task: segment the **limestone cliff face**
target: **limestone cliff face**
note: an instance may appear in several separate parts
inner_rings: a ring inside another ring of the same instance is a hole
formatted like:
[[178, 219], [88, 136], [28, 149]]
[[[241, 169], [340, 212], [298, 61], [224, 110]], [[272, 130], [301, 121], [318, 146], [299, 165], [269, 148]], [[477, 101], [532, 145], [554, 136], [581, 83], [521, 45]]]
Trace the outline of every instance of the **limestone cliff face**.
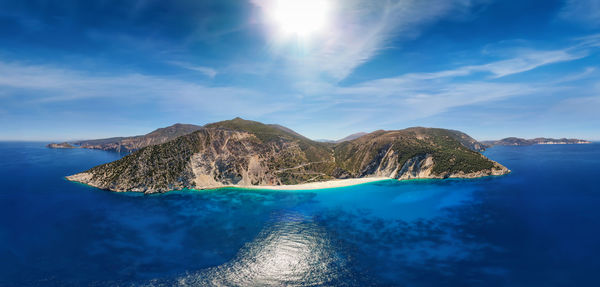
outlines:
[[427, 178], [470, 177], [509, 173], [508, 169], [476, 152], [476, 141], [462, 133], [450, 130], [426, 128], [410, 128], [405, 130], [393, 131], [377, 131], [349, 142], [341, 143], [335, 147], [336, 164], [346, 172], [345, 177], [362, 177], [372, 175], [383, 176], [400, 179]]
[[165, 143], [146, 147], [114, 162], [95, 167], [85, 172], [66, 177], [70, 180], [113, 191], [132, 191], [150, 193], [181, 189], [202, 189], [226, 186], [245, 186], [295, 184], [341, 178], [381, 176], [398, 179], [463, 177], [468, 178], [509, 173], [508, 169], [476, 152], [456, 138], [455, 131], [436, 129], [415, 128], [398, 131], [377, 131], [354, 140], [335, 145], [315, 142], [282, 127], [237, 119], [209, 125], [200, 130]]
[[403, 179], [430, 178], [435, 177], [433, 173], [433, 168], [434, 166], [433, 157], [429, 154], [422, 155], [416, 156], [406, 161], [399, 172], [393, 175], [394, 178]]

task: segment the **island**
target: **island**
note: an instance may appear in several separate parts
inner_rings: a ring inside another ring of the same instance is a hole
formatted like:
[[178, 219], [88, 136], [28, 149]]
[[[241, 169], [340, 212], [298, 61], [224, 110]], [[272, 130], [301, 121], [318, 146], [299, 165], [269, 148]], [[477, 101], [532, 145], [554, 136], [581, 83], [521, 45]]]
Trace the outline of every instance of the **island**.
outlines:
[[60, 149], [68, 149], [77, 148], [77, 147], [70, 144], [66, 142], [62, 142], [64, 143], [51, 143], [47, 145], [45, 146], [49, 148]]
[[591, 144], [591, 142], [586, 140], [578, 139], [570, 139], [564, 138], [558, 139], [548, 138], [544, 138], [526, 139], [514, 137], [505, 138], [500, 140], [492, 141], [481, 141], [486, 147], [499, 146], [524, 146], [540, 144]]
[[471, 178], [508, 174], [510, 170], [498, 163], [487, 158], [479, 152], [483, 148], [479, 143], [464, 133], [452, 130], [419, 127], [389, 131], [379, 130], [339, 144], [313, 141], [285, 127], [236, 118], [235, 119], [206, 125], [198, 130], [164, 143], [144, 147], [116, 161], [94, 167], [89, 170], [66, 177], [67, 179], [110, 191], [125, 192], [161, 193], [174, 190], [191, 189], [197, 190], [227, 187], [297, 189], [308, 189], [334, 187], [386, 179]]

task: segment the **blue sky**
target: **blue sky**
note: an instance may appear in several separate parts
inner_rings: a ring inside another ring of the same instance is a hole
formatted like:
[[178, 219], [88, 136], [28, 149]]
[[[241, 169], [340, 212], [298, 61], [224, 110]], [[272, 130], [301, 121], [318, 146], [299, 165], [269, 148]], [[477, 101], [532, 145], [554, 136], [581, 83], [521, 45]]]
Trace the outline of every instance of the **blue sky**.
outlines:
[[600, 140], [600, 0], [324, 0], [323, 11], [293, 15], [294, 25], [272, 16], [279, 0], [93, 1], [0, 1], [0, 140], [63, 140], [144, 134], [156, 128], [181, 123], [203, 124], [237, 117], [285, 125], [311, 138], [336, 139], [355, 132], [423, 126], [459, 129], [481, 140], [508, 137], [573, 137]]

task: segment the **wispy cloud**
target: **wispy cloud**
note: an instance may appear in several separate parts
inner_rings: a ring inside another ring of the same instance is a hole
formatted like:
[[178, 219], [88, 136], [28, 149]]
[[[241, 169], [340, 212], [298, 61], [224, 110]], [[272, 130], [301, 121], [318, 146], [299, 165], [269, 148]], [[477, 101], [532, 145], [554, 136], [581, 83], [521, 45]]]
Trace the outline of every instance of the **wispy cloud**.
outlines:
[[210, 67], [193, 65], [188, 63], [176, 61], [169, 61], [168, 63], [175, 66], [189, 70], [199, 72], [212, 79], [216, 77], [218, 73], [219, 72], [215, 69]]
[[559, 15], [563, 19], [569, 21], [576, 22], [594, 27], [600, 26], [600, 0], [566, 0], [564, 6]]
[[[116, 103], [121, 102], [150, 104], [181, 113], [193, 113], [202, 112], [214, 115], [229, 115], [233, 112], [242, 115], [258, 117], [281, 110], [284, 105], [277, 103], [271, 103], [267, 95], [251, 89], [223, 86], [208, 86], [177, 79], [133, 73], [114, 75], [98, 75], [71, 69], [63, 69], [51, 66], [31, 65], [15, 62], [8, 63], [0, 61], [0, 94], [4, 91], [9, 91], [13, 97], [17, 97], [20, 104], [37, 105], [93, 99], [107, 100]], [[16, 95], [28, 95], [26, 97]]]
[[499, 78], [511, 75], [530, 71], [543, 66], [563, 62], [580, 59], [588, 55], [587, 51], [571, 47], [566, 49], [543, 51], [545, 50], [532, 50], [522, 51], [514, 57], [507, 59], [500, 60], [478, 65], [472, 65], [459, 67], [455, 69], [430, 73], [408, 74], [404, 78], [423, 79], [436, 79], [466, 76], [478, 72], [491, 74], [493, 78]]
[[563, 89], [562, 84], [587, 78], [595, 72], [595, 68], [589, 67], [582, 72], [575, 74], [569, 74], [550, 80], [544, 80], [523, 82], [497, 81], [496, 79], [533, 70], [548, 65], [584, 58], [592, 52], [588, 49], [582, 49], [580, 44], [563, 49], [555, 50], [523, 50], [514, 57], [477, 65], [461, 66], [451, 70], [446, 70], [428, 73], [410, 73], [395, 77], [378, 79], [343, 87], [321, 83], [315, 83], [312, 90], [324, 90], [334, 95], [335, 99], [329, 99], [325, 101], [348, 111], [379, 111], [392, 109], [398, 111], [393, 117], [387, 117], [378, 112], [371, 113], [374, 118], [370, 120], [385, 123], [400, 122], [425, 118], [439, 114], [453, 108], [502, 100], [514, 97], [556, 92]]
[[[48, 111], [57, 106], [78, 102], [78, 106], [86, 106], [88, 102], [102, 101], [116, 107], [125, 102], [143, 109], [148, 108], [179, 117], [186, 113], [191, 119], [200, 113], [205, 118], [220, 119], [236, 116], [283, 123], [302, 129], [306, 125], [325, 124], [341, 132], [333, 137], [341, 137], [345, 131], [354, 130], [368, 122], [369, 127], [396, 128], [405, 126], [407, 122], [430, 118], [460, 107], [498, 102], [515, 97], [527, 97], [568, 91], [589, 97], [594, 95], [580, 93], [580, 89], [586, 89], [586, 84], [576, 88], [568, 87], [573, 81], [587, 80], [595, 75], [595, 67], [583, 67], [579, 73], [559, 74], [551, 79], [529, 80], [525, 82], [508, 76], [535, 70], [544, 66], [583, 58], [594, 53], [596, 47], [587, 40], [579, 40], [576, 45], [556, 50], [521, 50], [509, 58], [426, 73], [410, 73], [343, 86], [331, 81], [306, 81], [298, 83], [299, 92], [276, 94], [244, 87], [208, 85], [168, 76], [160, 76], [137, 73], [108, 74], [89, 72], [53, 66], [0, 61], [0, 96], [7, 105], [2, 107], [10, 114], [15, 107], [41, 107]], [[594, 106], [597, 98], [564, 103], [574, 107], [587, 104]]]
[[599, 48], [600, 46], [600, 34], [594, 34], [586, 36], [575, 39], [579, 42], [577, 46], [575, 47], [582, 49]]
[[472, 67], [473, 70], [487, 71], [493, 74], [497, 78], [528, 71], [535, 69], [539, 67], [551, 64], [579, 59], [588, 55], [584, 52], [574, 53], [569, 51], [569, 49], [564, 50], [544, 51], [530, 51], [523, 53], [517, 57], [512, 59], [494, 62], [493, 63]]
[[[434, 0], [428, 1], [412, 0], [367, 1], [357, 0], [331, 0], [336, 8], [336, 14], [332, 16], [333, 20], [330, 29], [324, 32], [318, 40], [311, 41], [299, 56], [284, 49], [280, 52], [275, 48], [275, 53], [287, 60], [287, 64], [291, 65], [293, 71], [300, 70], [302, 74], [315, 75], [325, 74], [335, 81], [339, 81], [347, 77], [358, 67], [376, 56], [384, 49], [388, 49], [391, 39], [399, 40], [416, 37], [425, 26], [446, 17], [455, 17], [466, 14], [470, 7], [478, 3], [487, 1], [467, 0]], [[267, 9], [272, 0], [251, 0], [252, 3], [263, 9]]]
[[600, 108], [600, 96], [591, 96], [587, 97], [583, 97], [571, 98], [563, 100], [558, 103], [550, 110], [551, 114], [562, 114], [563, 116], [567, 116], [571, 118], [575, 118], [587, 120], [593, 120], [596, 122], [600, 122], [600, 120], [597, 115]]
[[379, 118], [381, 122], [400, 122], [426, 118], [446, 111], [452, 108], [505, 99], [510, 97], [530, 95], [537, 92], [542, 88], [538, 85], [515, 83], [492, 83], [481, 81], [476, 81], [457, 83], [425, 79], [413, 78], [398, 78], [373, 81], [354, 86], [338, 89], [336, 93], [344, 98], [342, 106], [359, 110], [364, 109], [376, 111], [395, 111], [392, 116], [385, 116], [378, 112], [371, 113], [373, 117]]

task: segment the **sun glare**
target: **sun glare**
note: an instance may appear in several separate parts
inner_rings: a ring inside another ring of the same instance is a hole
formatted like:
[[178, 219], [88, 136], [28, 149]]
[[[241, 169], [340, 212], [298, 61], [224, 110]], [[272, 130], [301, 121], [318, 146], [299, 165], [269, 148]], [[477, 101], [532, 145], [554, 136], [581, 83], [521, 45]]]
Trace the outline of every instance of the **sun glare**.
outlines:
[[331, 5], [330, 0], [274, 0], [271, 7], [267, 8], [267, 16], [278, 33], [286, 37], [294, 36], [302, 38], [308, 38], [322, 32], [326, 27], [330, 19]]

